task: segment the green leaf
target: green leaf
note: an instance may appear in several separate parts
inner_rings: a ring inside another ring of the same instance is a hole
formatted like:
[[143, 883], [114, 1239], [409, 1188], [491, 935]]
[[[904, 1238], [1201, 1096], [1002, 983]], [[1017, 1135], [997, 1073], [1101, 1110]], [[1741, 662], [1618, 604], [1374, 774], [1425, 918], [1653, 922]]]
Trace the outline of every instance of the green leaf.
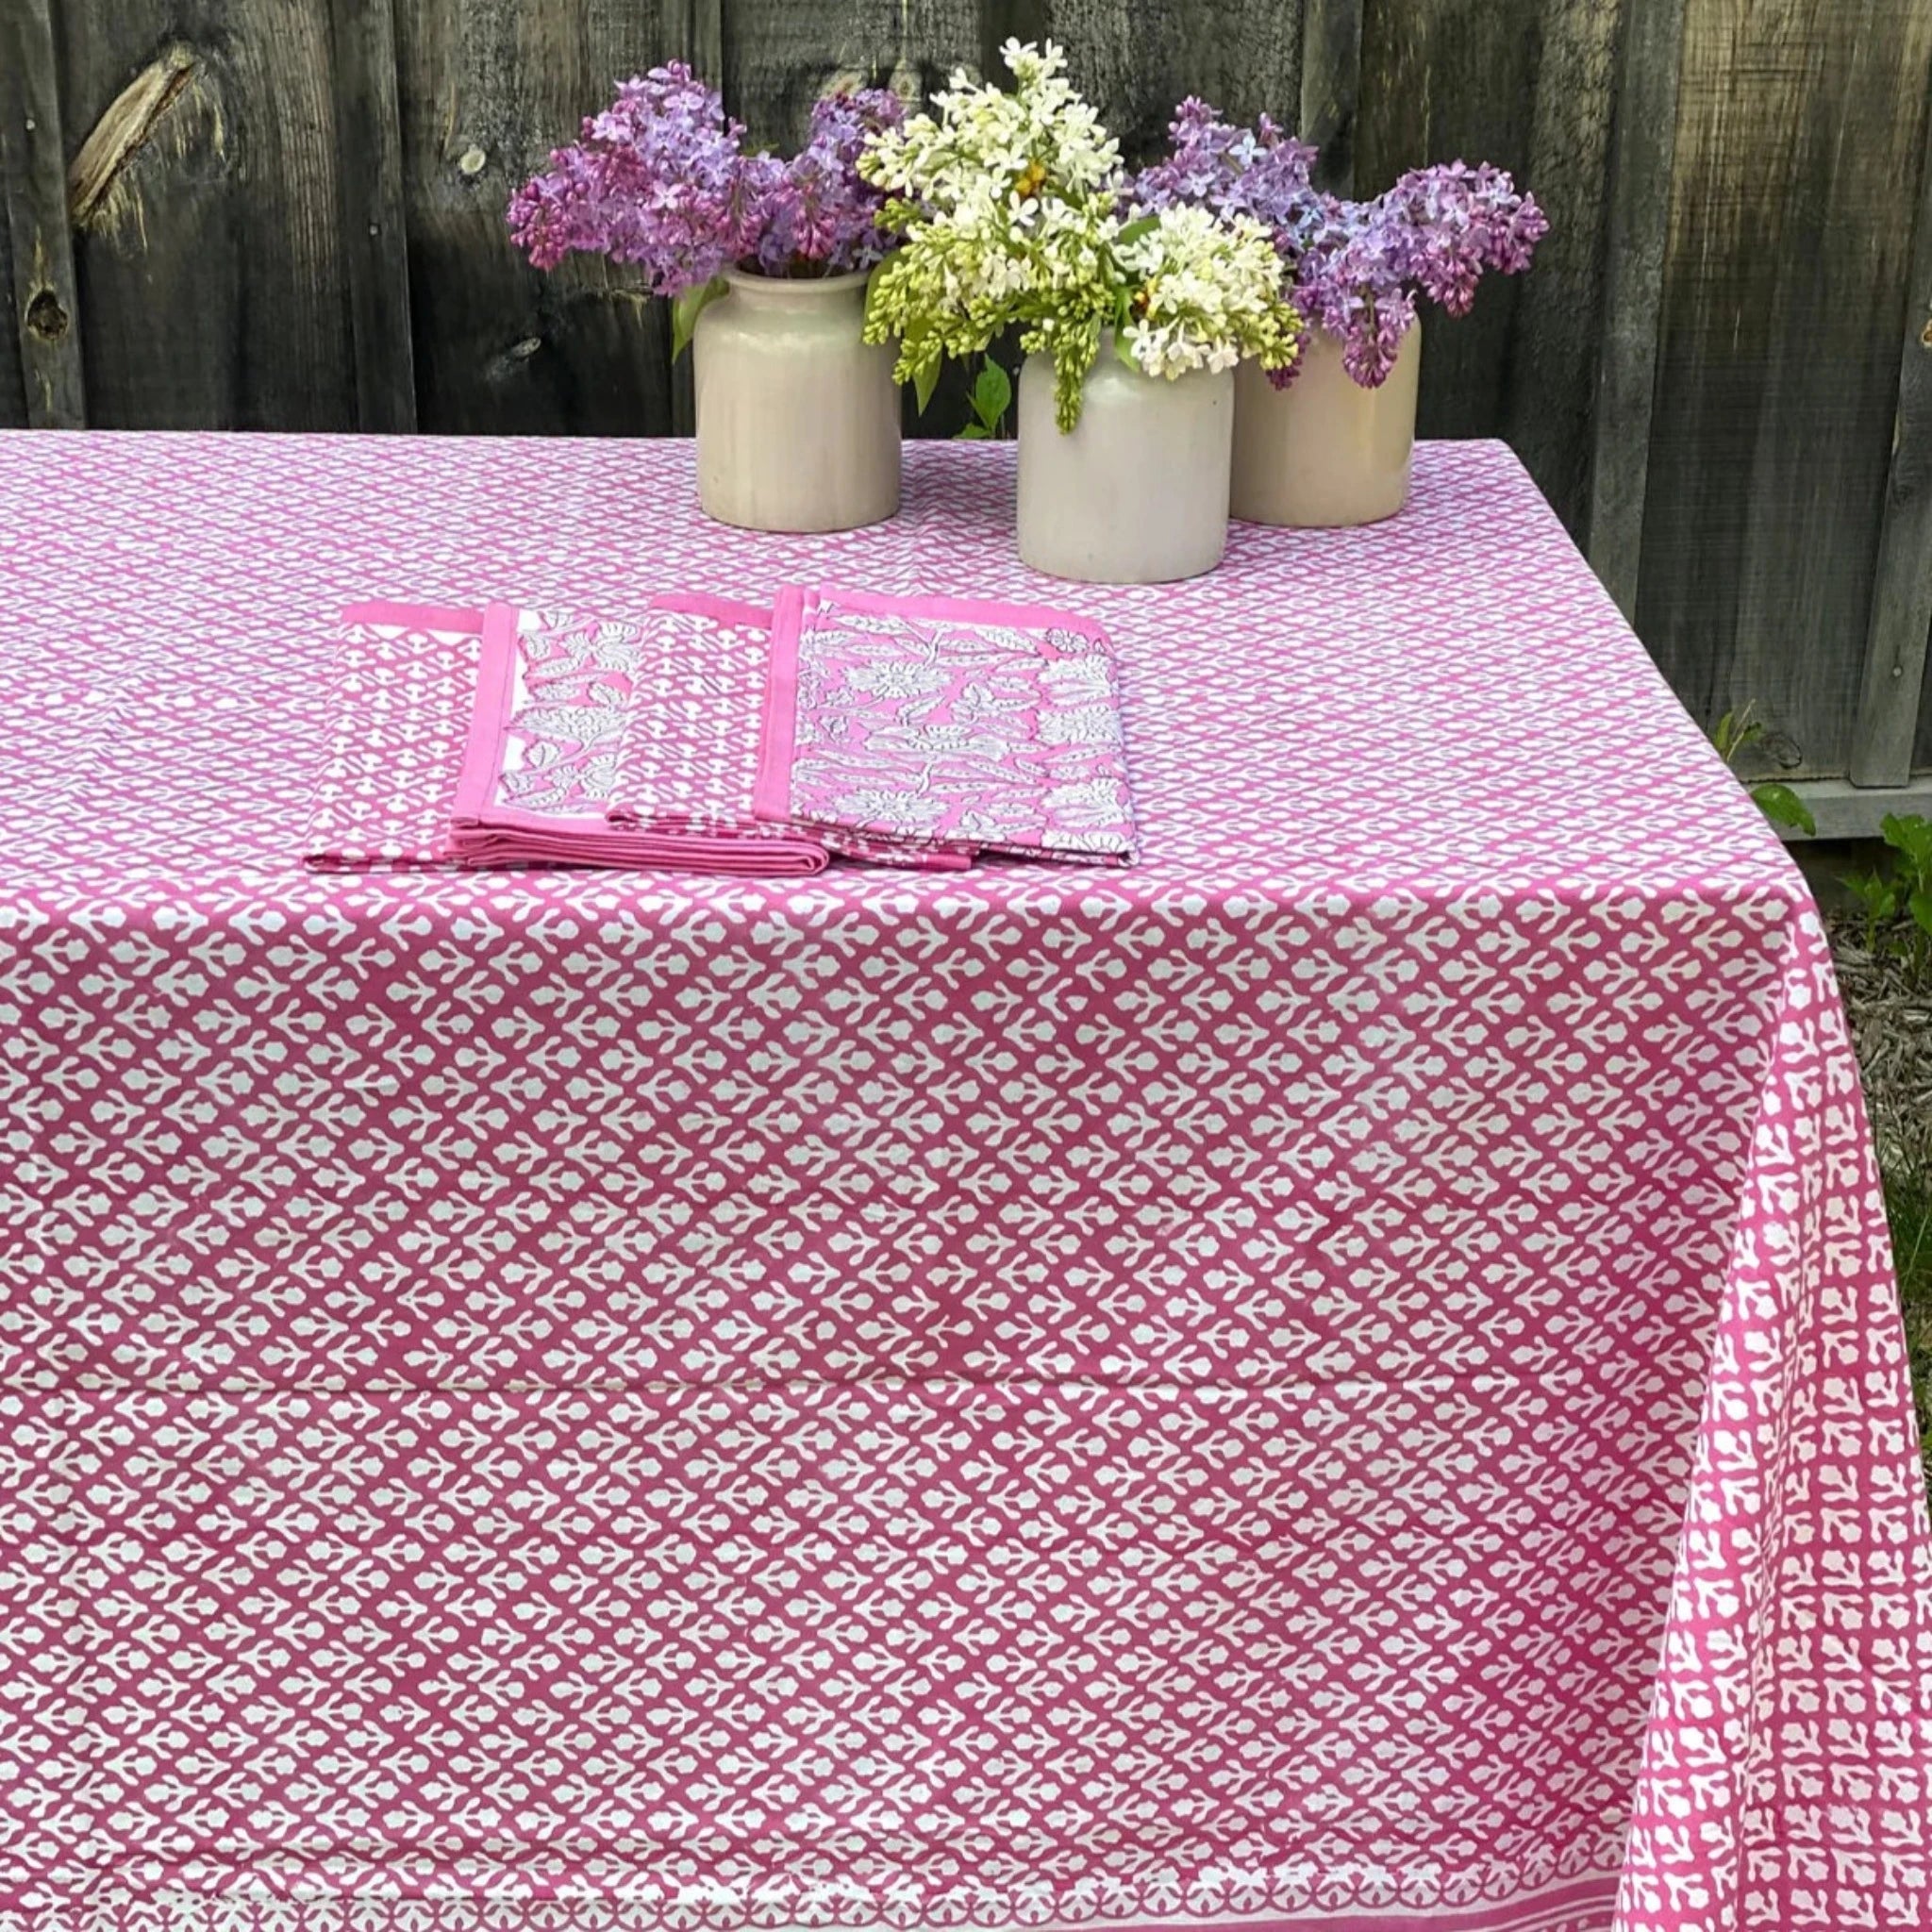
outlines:
[[923, 416], [930, 402], [939, 382], [943, 358], [936, 356], [930, 362], [923, 364], [913, 372], [913, 380], [917, 411]]
[[1119, 230], [1115, 240], [1115, 246], [1130, 245], [1153, 232], [1158, 225], [1158, 215], [1149, 214], [1138, 218], [1126, 224]]
[[991, 440], [991, 431], [977, 422], [965, 425], [957, 434], [955, 440]]
[[1735, 713], [1727, 710], [1718, 721], [1711, 734], [1712, 743], [1721, 757], [1728, 763], [1733, 748], [1733, 739], [1735, 724]]
[[685, 290], [672, 300], [671, 310], [672, 337], [672, 359], [675, 361], [693, 340], [697, 319], [705, 308], [726, 292], [728, 286], [722, 275], [704, 284]]
[[1766, 783], [1752, 787], [1751, 795], [1761, 810], [1773, 824], [1790, 827], [1810, 836], [1816, 836], [1816, 820], [1801, 798], [1787, 786], [1776, 783]]
[[1844, 880], [1845, 886], [1874, 921], [1890, 919], [1898, 909], [1897, 893], [1889, 881], [1875, 874], [1848, 874]]
[[1010, 378], [1000, 364], [989, 358], [977, 376], [972, 395], [972, 407], [980, 423], [989, 433], [996, 431], [1012, 400], [1012, 386]]
[[1922, 891], [1913, 892], [1908, 902], [1908, 908], [1915, 923], [1921, 930], [1928, 936], [1932, 936], [1932, 892]]
[[1144, 373], [1134, 355], [1124, 329], [1117, 329], [1114, 334], [1114, 345], [1117, 358], [1125, 367], [1137, 374]]
[[1922, 816], [1888, 814], [1882, 822], [1881, 830], [1886, 842], [1906, 855], [1918, 867], [1932, 865], [1932, 822]]

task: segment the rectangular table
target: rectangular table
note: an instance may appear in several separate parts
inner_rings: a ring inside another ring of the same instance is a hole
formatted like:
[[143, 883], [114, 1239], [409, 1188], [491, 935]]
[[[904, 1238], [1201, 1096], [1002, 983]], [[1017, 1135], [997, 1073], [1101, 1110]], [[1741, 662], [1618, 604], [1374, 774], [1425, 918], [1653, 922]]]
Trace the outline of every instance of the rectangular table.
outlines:
[[[1425, 445], [1404, 516], [1355, 533], [1235, 532], [1219, 574], [1164, 590], [1049, 586], [1014, 560], [1008, 448], [909, 447], [901, 519], [826, 540], [758, 538], [704, 523], [678, 444], [23, 434], [0, 438], [8, 765], [0, 927], [6, 1148], [0, 1328], [0, 1923], [43, 1928], [1251, 1926], [1517, 1932], [1932, 1925], [1932, 1564], [1882, 1212], [1828, 953], [1803, 883], [1500, 444]], [[1144, 860], [1127, 873], [990, 864], [955, 877], [839, 869], [805, 885], [607, 874], [310, 876], [295, 862], [326, 725], [334, 613], [362, 596], [626, 608], [658, 588], [764, 598], [784, 583], [1067, 601], [1108, 624], [1123, 656]]]

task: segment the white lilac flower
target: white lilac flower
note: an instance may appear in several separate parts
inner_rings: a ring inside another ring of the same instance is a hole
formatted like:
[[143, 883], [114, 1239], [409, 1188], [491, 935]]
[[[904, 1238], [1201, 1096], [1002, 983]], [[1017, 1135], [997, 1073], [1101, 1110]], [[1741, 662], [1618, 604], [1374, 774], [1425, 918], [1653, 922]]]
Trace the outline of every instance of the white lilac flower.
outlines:
[[1109, 327], [1123, 358], [1150, 375], [1174, 378], [1199, 369], [1227, 370], [1245, 354], [1276, 370], [1293, 361], [1301, 319], [1285, 297], [1281, 267], [1268, 231], [1253, 220], [1222, 220], [1202, 208], [1171, 208], [1145, 215], [1127, 206], [1117, 144], [1067, 80], [1061, 49], [1009, 42], [1002, 51], [1015, 80], [1011, 92], [956, 79], [925, 113], [874, 133], [858, 164], [861, 175], [888, 196], [879, 221], [904, 242], [874, 275], [868, 303], [866, 339], [898, 343], [898, 377], [928, 389], [944, 358], [982, 352], [1006, 326], [1019, 325], [1022, 348], [1054, 361], [1057, 422], [1067, 431], [1078, 421], [1084, 381]]

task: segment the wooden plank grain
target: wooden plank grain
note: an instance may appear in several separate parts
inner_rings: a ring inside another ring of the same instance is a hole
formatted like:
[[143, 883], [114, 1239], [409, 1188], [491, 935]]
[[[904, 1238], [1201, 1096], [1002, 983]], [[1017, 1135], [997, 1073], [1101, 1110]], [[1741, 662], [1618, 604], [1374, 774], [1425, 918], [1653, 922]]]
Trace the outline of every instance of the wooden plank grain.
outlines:
[[349, 285], [357, 420], [362, 430], [410, 432], [417, 425], [391, 0], [331, 0], [331, 35], [335, 77], [337, 158], [341, 182], [342, 251]]
[[1461, 0], [1413, 0], [1401, 8], [1374, 8], [1365, 15], [1355, 190], [1365, 196], [1384, 191], [1405, 169], [1445, 160], [1490, 161], [1508, 169], [1544, 206], [1552, 225], [1526, 276], [1487, 277], [1467, 318], [1425, 310], [1419, 429], [1425, 436], [1505, 435], [1574, 532], [1580, 528], [1585, 511], [1596, 379], [1596, 320], [1602, 285], [1613, 73], [1622, 0], [1494, 0], [1479, 8]]
[[1860, 786], [1898, 786], [1910, 778], [1932, 625], [1932, 115], [1928, 115], [1922, 158], [1895, 414], [1858, 706], [1849, 760], [1849, 777]]
[[55, 53], [47, 0], [15, 0], [0, 16], [0, 162], [4, 162], [8, 251], [12, 296], [9, 375], [18, 382], [23, 418], [33, 427], [81, 427], [86, 422], [75, 275], [68, 223]]
[[889, 85], [914, 103], [945, 84], [955, 67], [980, 68], [983, 54], [981, 15], [974, 0], [730, 0], [724, 10], [723, 74], [727, 107], [745, 123], [754, 142], [788, 151], [804, 137], [814, 101], [824, 93], [846, 87]]
[[1305, 0], [1299, 130], [1303, 138], [1317, 144], [1319, 152], [1313, 175], [1318, 185], [1329, 192], [1348, 198], [1356, 193], [1356, 128], [1362, 76], [1362, 0]]
[[1706, 720], [1749, 702], [1776, 735], [1792, 776], [1847, 771], [1872, 605], [1874, 543], [1884, 504], [1932, 42], [1932, 11], [1919, 0], [1689, 0], [1680, 81], [1676, 153], [1637, 619], [1639, 630], [1692, 712]]
[[1131, 164], [1146, 160], [1164, 148], [1174, 108], [1191, 93], [1208, 100], [1240, 122], [1266, 111], [1291, 127], [1298, 122], [1302, 87], [1302, 0], [1215, 0], [1206, 7], [1191, 0], [1052, 0], [1048, 24], [1055, 38], [1067, 45], [1073, 77], [1091, 97]]
[[114, 7], [63, 6], [55, 14], [69, 141], [77, 148], [69, 174], [91, 419], [107, 426], [342, 428], [355, 426], [355, 372], [341, 242], [331, 52], [326, 10], [307, 0], [116, 0]]
[[[0, 428], [25, 427], [27, 422], [17, 329], [0, 327]], [[5, 291], [15, 305], [11, 313], [20, 312], [14, 287], [10, 235], [6, 195], [0, 192], [0, 291]]]
[[504, 217], [511, 191], [608, 101], [620, 79], [694, 48], [691, 37], [703, 21], [681, 0], [665, 8], [641, 0], [404, 0], [397, 13], [398, 92], [419, 416], [425, 430], [459, 433], [666, 434], [675, 426], [665, 306], [644, 295], [637, 274], [591, 257], [574, 258], [548, 275], [532, 269], [512, 244]]
[[1660, 322], [1684, 23], [1684, 0], [1627, 0], [1619, 65], [1599, 360], [1589, 499], [1588, 555], [1591, 565], [1627, 617], [1636, 613]]

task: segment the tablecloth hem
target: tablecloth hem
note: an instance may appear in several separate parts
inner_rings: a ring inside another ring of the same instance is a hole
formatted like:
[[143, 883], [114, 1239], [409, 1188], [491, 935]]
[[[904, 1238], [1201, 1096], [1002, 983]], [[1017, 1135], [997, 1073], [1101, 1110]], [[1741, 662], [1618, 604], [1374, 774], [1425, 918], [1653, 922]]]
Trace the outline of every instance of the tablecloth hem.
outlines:
[[[326, 1894], [305, 1897], [183, 1892], [102, 1898], [81, 1907], [0, 1908], [0, 1932], [659, 1932], [668, 1924], [734, 1932], [728, 1920], [688, 1907], [668, 1911], [660, 1902], [613, 1896], [568, 1897], [467, 1893], [444, 1896]], [[1507, 1900], [1441, 1907], [1372, 1907], [1109, 1916], [999, 1917], [892, 1913], [868, 1918], [745, 1916], [741, 1932], [1607, 1932], [1618, 1882], [1615, 1874], [1600, 1874], [1560, 1883]]]

